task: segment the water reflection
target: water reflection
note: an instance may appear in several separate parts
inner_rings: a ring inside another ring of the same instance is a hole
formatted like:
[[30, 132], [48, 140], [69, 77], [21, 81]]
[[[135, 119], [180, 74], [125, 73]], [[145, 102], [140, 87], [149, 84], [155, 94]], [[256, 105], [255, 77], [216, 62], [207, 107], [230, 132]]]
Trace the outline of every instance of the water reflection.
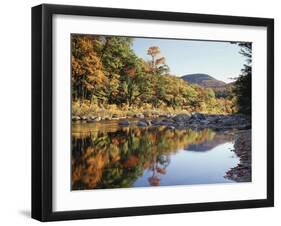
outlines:
[[[80, 124], [72, 126], [72, 190], [111, 188], [117, 188], [168, 185], [179, 184], [190, 184], [194, 183], [185, 179], [183, 173], [190, 165], [181, 162], [186, 157], [179, 157], [185, 153], [198, 152], [205, 152], [212, 149], [216, 146], [233, 140], [233, 134], [220, 134], [208, 129], [197, 131], [189, 129], [185, 130], [173, 130], [163, 127], [152, 127], [148, 128], [130, 127], [120, 127], [114, 122], [106, 123]], [[175, 171], [180, 165], [181, 168]], [[222, 181], [226, 180], [222, 177]], [[173, 182], [178, 178], [177, 182]]]

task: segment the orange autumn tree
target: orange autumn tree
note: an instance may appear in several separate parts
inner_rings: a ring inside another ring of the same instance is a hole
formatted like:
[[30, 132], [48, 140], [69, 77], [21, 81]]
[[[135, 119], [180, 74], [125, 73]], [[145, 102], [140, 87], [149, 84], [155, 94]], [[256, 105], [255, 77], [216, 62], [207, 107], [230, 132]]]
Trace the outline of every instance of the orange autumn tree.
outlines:
[[98, 94], [104, 92], [104, 85], [107, 81], [107, 78], [104, 73], [102, 66], [101, 59], [97, 51], [100, 41], [97, 37], [93, 36], [79, 35], [72, 35], [72, 75], [71, 79], [72, 83], [72, 95], [74, 100], [79, 99], [87, 99], [92, 100], [93, 93]]

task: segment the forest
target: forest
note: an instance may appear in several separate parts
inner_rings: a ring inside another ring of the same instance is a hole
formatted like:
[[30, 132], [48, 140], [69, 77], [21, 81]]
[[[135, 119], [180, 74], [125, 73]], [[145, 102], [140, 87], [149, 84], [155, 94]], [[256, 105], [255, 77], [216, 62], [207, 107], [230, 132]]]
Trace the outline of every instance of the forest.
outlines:
[[165, 57], [161, 53], [161, 49], [157, 46], [151, 46], [146, 51], [151, 60], [147, 61], [138, 57], [132, 48], [133, 38], [128, 37], [110, 36], [103, 36], [72, 34], [71, 38], [72, 64], [71, 78], [72, 88], [72, 115], [81, 117], [94, 115], [105, 117], [105, 116], [112, 117], [113, 115], [124, 116], [132, 115], [149, 111], [153, 112], [174, 114], [199, 112], [209, 114], [231, 114], [239, 112], [251, 115], [251, 43], [231, 43], [234, 45], [239, 45], [241, 49], [240, 53], [245, 57], [245, 63], [240, 74], [236, 80], [227, 95], [217, 95], [213, 89], [209, 88], [205, 88], [195, 84], [190, 84], [184, 81], [180, 78], [170, 73], [169, 67], [166, 63]]

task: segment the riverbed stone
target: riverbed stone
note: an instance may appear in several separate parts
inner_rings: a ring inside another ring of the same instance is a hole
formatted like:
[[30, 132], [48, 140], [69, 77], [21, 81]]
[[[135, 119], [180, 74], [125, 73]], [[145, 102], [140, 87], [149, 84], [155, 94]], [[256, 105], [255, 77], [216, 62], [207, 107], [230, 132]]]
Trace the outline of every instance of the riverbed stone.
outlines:
[[179, 114], [173, 117], [174, 122], [175, 121], [178, 122], [189, 121], [190, 117], [190, 115], [188, 114]]
[[167, 114], [168, 119], [169, 118], [172, 118], [176, 116], [176, 114]]
[[118, 124], [121, 126], [129, 126], [130, 124], [130, 122], [126, 120], [122, 121], [121, 120]]
[[205, 119], [203, 120], [201, 120], [200, 123], [204, 125], [209, 124], [211, 122], [209, 120]]
[[230, 126], [233, 125], [238, 124], [237, 119], [236, 121], [236, 117], [225, 117], [221, 122], [222, 124], [226, 126]]
[[252, 165], [251, 160], [251, 130], [245, 130], [237, 133], [234, 145], [234, 150], [233, 150], [240, 159], [240, 163], [235, 167], [231, 168], [228, 172], [227, 171], [225, 177], [229, 179], [231, 179], [238, 182], [249, 182], [252, 180], [251, 165]]
[[92, 115], [88, 117], [88, 119], [92, 120], [96, 120], [94, 119], [98, 116], [94, 116]]
[[193, 113], [191, 117], [191, 120], [199, 120], [197, 121], [202, 120], [206, 120], [206, 118], [204, 114], [200, 113], [196, 112], [198, 113]]
[[80, 119], [80, 117], [78, 116], [72, 116], [72, 120], [75, 121], [79, 121]]
[[84, 121], [88, 120], [88, 117], [87, 116], [83, 116], [82, 115], [81, 120], [86, 120]]
[[162, 121], [161, 119], [153, 119], [152, 121], [151, 119], [151, 124], [156, 125], [161, 125]]
[[95, 123], [96, 122], [101, 121], [101, 117], [99, 116], [98, 116], [94, 118]]
[[140, 121], [136, 124], [138, 125], [136, 126], [145, 127], [149, 125], [144, 121]]
[[174, 120], [171, 118], [165, 118], [161, 120], [163, 121], [161, 122], [169, 122], [174, 123]]
[[101, 120], [111, 120], [111, 116], [105, 115], [107, 116], [103, 116], [102, 115]]

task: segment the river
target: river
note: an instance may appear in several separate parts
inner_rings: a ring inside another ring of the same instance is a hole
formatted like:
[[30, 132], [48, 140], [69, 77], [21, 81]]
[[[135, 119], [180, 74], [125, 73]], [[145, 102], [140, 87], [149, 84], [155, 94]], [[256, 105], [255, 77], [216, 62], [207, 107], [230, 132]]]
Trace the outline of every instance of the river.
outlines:
[[200, 131], [189, 129], [180, 130], [163, 127], [151, 127], [141, 128], [136, 126], [124, 127], [119, 126], [117, 121], [102, 121], [104, 122], [84, 123], [78, 122], [72, 124], [71, 177], [72, 181], [71, 186], [71, 190], [137, 187], [185, 185], [202, 184], [227, 183], [233, 183], [235, 182], [224, 177], [226, 172], [231, 168], [235, 167], [239, 163], [239, 159], [232, 150], [234, 143], [234, 132], [215, 132], [210, 129], [205, 129]]

